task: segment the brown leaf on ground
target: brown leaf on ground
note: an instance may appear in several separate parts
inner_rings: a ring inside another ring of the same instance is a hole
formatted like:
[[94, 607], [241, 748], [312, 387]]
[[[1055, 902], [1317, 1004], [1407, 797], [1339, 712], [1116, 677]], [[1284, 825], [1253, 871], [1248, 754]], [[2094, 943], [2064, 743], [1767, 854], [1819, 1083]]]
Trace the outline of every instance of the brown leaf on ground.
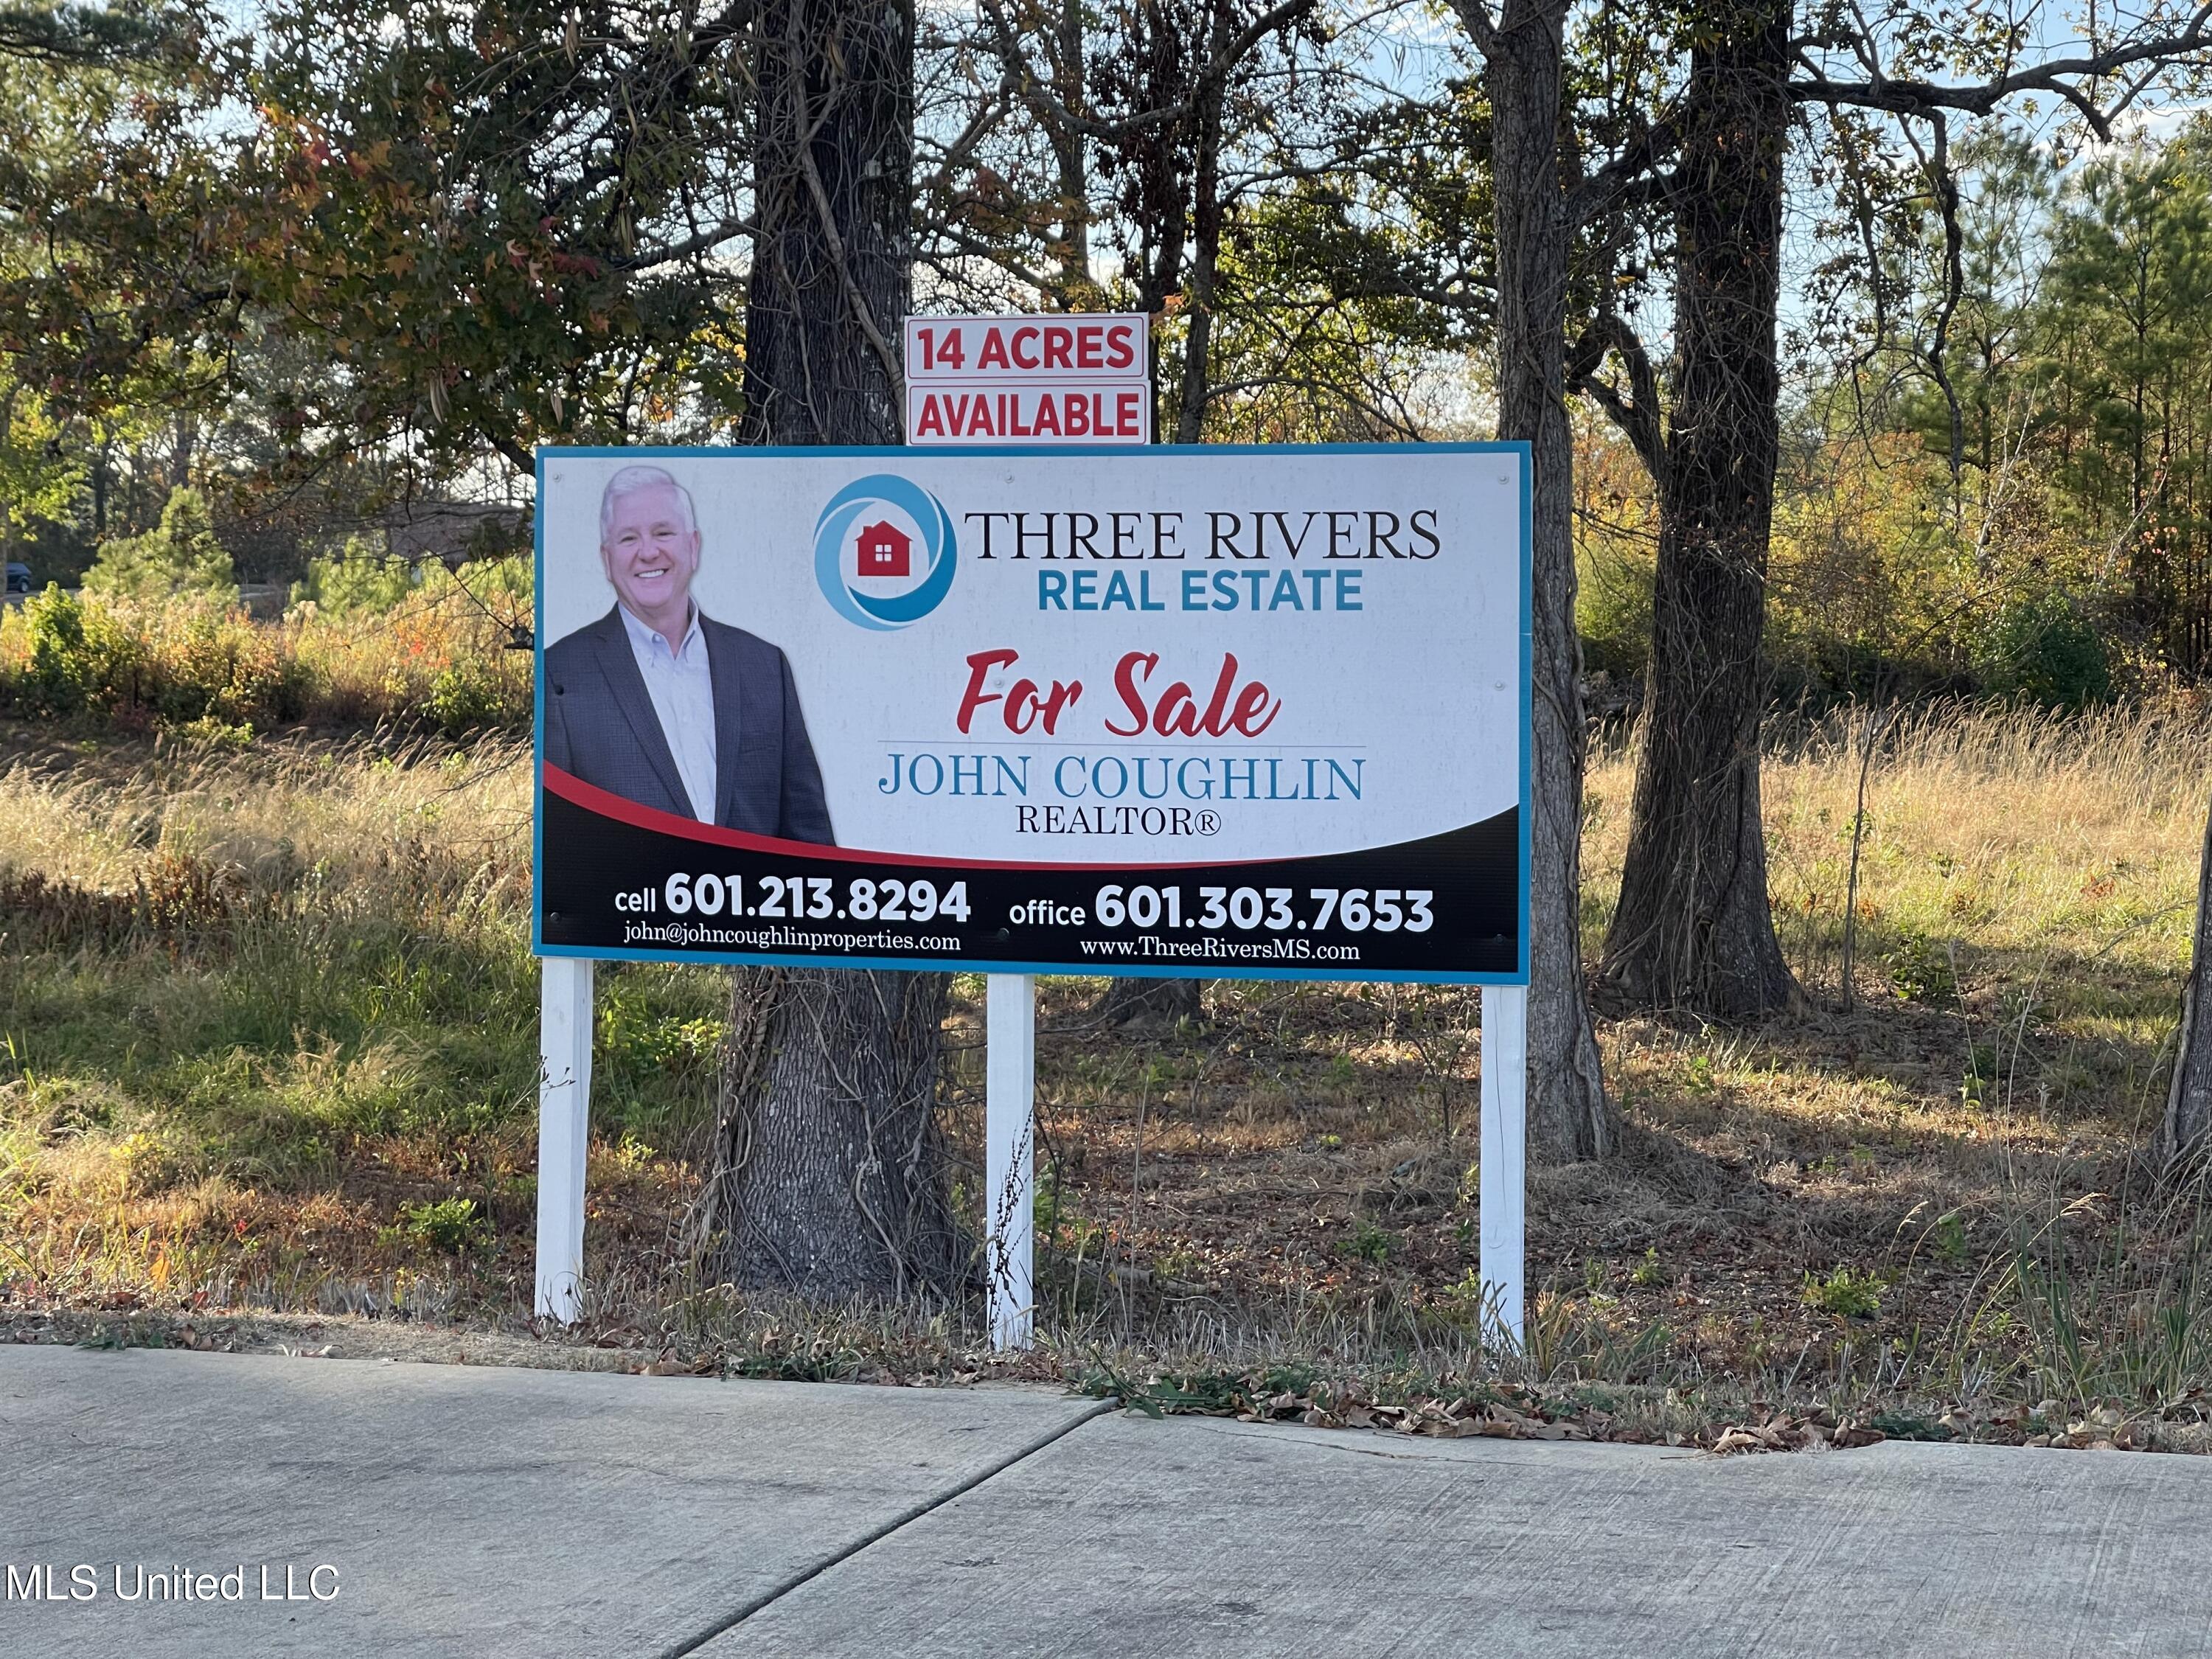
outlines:
[[1880, 1431], [1856, 1424], [1846, 1418], [1832, 1430], [1814, 1419], [1776, 1414], [1752, 1423], [1725, 1425], [1708, 1449], [1717, 1455], [1850, 1449], [1878, 1443], [1887, 1437]]

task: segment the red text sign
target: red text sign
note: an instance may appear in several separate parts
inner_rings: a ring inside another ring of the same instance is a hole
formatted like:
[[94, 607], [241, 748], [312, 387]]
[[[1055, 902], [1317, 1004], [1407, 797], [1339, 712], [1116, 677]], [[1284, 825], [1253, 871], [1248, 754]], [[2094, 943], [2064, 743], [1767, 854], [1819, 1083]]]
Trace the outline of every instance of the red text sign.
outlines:
[[1042, 444], [1146, 444], [1152, 438], [1147, 319], [1143, 314], [1072, 314], [1062, 316], [946, 317], [908, 318], [905, 327], [906, 442], [930, 446], [1018, 442]]

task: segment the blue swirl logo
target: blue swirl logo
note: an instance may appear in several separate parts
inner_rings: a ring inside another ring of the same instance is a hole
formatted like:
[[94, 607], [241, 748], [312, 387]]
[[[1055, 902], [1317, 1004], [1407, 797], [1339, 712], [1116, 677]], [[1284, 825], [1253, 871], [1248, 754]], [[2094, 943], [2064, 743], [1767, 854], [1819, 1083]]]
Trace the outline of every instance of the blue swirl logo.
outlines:
[[[949, 513], [934, 496], [903, 477], [883, 473], [859, 478], [837, 492], [821, 512], [815, 535], [815, 561], [818, 586], [833, 609], [848, 620], [872, 631], [896, 631], [919, 621], [937, 608], [950, 592], [957, 563], [957, 538]], [[921, 580], [907, 591], [886, 598], [859, 591], [848, 574], [848, 550], [857, 550], [859, 574], [904, 577], [911, 574], [915, 552], [921, 554]], [[864, 527], [861, 521], [888, 508], [895, 509], [921, 532], [921, 545], [914, 547], [902, 530], [885, 523]], [[886, 544], [865, 546], [868, 529], [890, 532]]]

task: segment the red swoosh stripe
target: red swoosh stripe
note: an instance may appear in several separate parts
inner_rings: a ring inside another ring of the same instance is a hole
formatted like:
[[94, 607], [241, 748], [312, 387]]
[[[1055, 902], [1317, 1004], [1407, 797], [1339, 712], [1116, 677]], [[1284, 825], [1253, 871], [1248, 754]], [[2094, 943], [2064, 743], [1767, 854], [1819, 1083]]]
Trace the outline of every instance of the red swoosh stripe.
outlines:
[[737, 831], [641, 805], [588, 783], [548, 763], [539, 769], [543, 788], [588, 811], [647, 830], [702, 843], [784, 855], [860, 863], [897, 865], [933, 869], [1066, 870], [1178, 869], [1269, 864], [1290, 860], [1262, 859], [1074, 862], [943, 858], [842, 848]]

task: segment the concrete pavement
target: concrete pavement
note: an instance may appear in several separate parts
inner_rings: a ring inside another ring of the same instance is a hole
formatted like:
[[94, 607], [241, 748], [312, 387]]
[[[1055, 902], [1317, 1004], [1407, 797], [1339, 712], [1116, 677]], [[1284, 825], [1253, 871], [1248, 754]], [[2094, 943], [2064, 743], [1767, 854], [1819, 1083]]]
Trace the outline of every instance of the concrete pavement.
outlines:
[[[56, 1565], [66, 1596], [74, 1565], [93, 1566], [99, 1595], [84, 1601], [0, 1600], [0, 1654], [579, 1656], [654, 1655], [696, 1642], [766, 1595], [846, 1555], [901, 1517], [956, 1491], [1099, 1408], [1048, 1392], [720, 1382], [514, 1369], [13, 1346], [0, 1348], [0, 1566]], [[247, 1570], [245, 1601], [118, 1601], [111, 1575], [120, 1563], [130, 1591], [137, 1569]], [[317, 1565], [336, 1566], [337, 1598], [316, 1602], [308, 1579]], [[288, 1564], [299, 1601], [263, 1601], [261, 1565], [281, 1597]]]
[[1480, 1440], [1434, 1441], [1202, 1419], [1158, 1425], [1121, 1416], [1089, 1425], [765, 1608], [702, 1650], [702, 1659], [897, 1654], [913, 1659], [996, 1652], [1103, 1659], [1232, 1656], [2008, 1656], [2212, 1654], [2206, 1542], [2212, 1538], [2212, 1464], [2202, 1459], [1887, 1443], [1856, 1451], [1726, 1458], [1642, 1447]]
[[[1890, 1444], [1850, 1452], [1725, 1459], [1648, 1448], [1392, 1437], [1188, 1419], [1156, 1423], [1039, 1391], [818, 1387], [152, 1352], [0, 1347], [0, 1560], [16, 1574], [0, 1605], [0, 1653], [623, 1655], [965, 1656], [1651, 1655], [2212, 1655], [2212, 1460]], [[117, 1601], [114, 1567], [220, 1575], [243, 1566], [246, 1601]], [[90, 1601], [20, 1599], [30, 1567], [52, 1565], [61, 1596], [82, 1564], [99, 1588]]]

